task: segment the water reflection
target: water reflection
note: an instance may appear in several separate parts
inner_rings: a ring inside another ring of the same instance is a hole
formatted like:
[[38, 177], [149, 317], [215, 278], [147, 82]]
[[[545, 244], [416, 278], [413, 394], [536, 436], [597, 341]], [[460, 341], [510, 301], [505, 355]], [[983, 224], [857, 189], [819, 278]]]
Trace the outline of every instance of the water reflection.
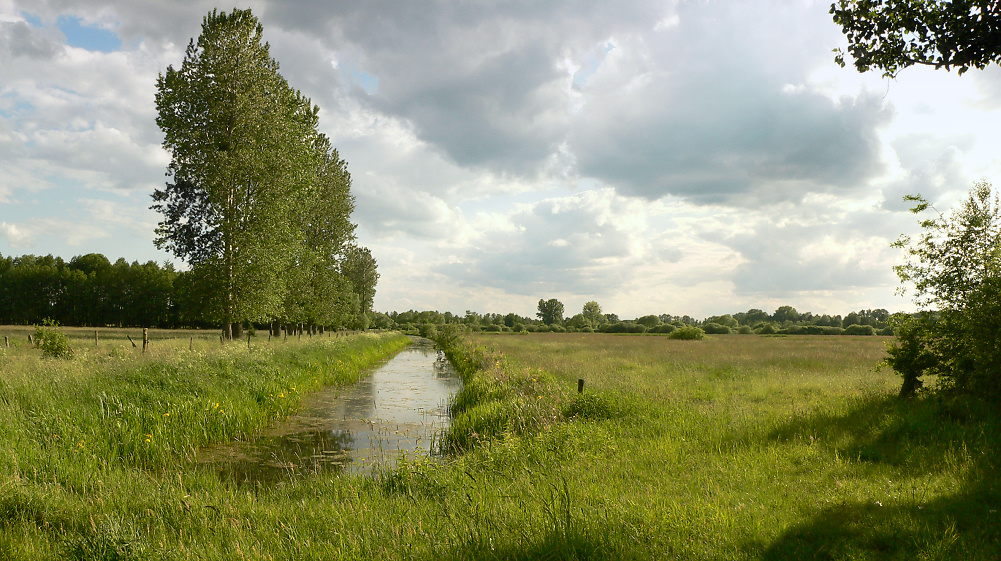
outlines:
[[445, 358], [427, 346], [415, 346], [406, 349], [375, 370], [371, 375], [352, 386], [332, 389], [308, 397], [297, 414], [278, 423], [253, 442], [237, 443], [205, 449], [200, 453], [200, 461], [215, 463], [220, 473], [237, 481], [272, 482], [318, 471], [368, 473], [382, 466], [392, 466], [402, 453], [409, 456], [430, 454], [440, 431], [448, 426], [448, 401], [461, 386], [461, 381]]

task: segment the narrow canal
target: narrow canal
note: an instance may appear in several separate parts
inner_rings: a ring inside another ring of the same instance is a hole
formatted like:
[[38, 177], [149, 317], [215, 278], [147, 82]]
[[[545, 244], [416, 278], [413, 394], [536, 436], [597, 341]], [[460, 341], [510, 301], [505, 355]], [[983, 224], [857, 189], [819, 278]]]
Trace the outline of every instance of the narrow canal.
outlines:
[[415, 345], [402, 351], [354, 385], [329, 389], [305, 398], [298, 413], [277, 423], [252, 442], [240, 442], [204, 449], [200, 455], [200, 462], [212, 462], [223, 477], [231, 477], [239, 482], [274, 482], [320, 471], [362, 474], [393, 466], [400, 456], [427, 456], [433, 449], [439, 434], [449, 424], [448, 405], [450, 399], [461, 387], [461, 381], [445, 358], [428, 345]]

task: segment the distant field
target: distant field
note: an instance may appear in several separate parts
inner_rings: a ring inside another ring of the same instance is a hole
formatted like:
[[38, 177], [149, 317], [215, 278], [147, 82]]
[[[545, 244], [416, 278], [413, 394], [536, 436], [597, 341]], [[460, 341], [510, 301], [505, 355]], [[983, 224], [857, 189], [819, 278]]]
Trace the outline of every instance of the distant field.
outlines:
[[[73, 327], [59, 327], [71, 340], [71, 345], [95, 347], [95, 332], [98, 332], [98, 345], [117, 345], [122, 344], [131, 347], [128, 336], [141, 345], [143, 328]], [[220, 331], [216, 329], [209, 330], [189, 329], [166, 329], [150, 328], [148, 332], [149, 340], [154, 341], [161, 341], [174, 339], [188, 341], [192, 338], [199, 340], [214, 341], [218, 344]], [[0, 338], [7, 335], [12, 346], [28, 346], [27, 336], [35, 331], [34, 326], [23, 326], [1, 325], [0, 330]]]
[[[87, 327], [65, 327], [59, 326], [59, 330], [66, 334], [74, 348], [80, 350], [107, 349], [120, 347], [132, 348], [129, 338], [141, 348], [143, 328]], [[151, 351], [158, 350], [186, 348], [193, 345], [208, 348], [212, 345], [219, 346], [221, 331], [217, 329], [170, 329], [148, 328], [148, 335]], [[13, 325], [1, 325], [0, 330], [0, 347], [3, 343], [3, 337], [7, 336], [11, 347], [25, 347], [29, 346], [28, 335], [33, 335], [36, 329], [32, 326]], [[251, 339], [254, 345], [269, 341], [269, 335], [267, 330], [255, 332]], [[335, 332], [327, 332], [322, 337], [327, 338], [335, 337]], [[303, 333], [302, 339], [310, 340], [308, 333]], [[246, 332], [241, 339], [246, 344]], [[97, 340], [95, 345], [95, 331], [97, 335]]]

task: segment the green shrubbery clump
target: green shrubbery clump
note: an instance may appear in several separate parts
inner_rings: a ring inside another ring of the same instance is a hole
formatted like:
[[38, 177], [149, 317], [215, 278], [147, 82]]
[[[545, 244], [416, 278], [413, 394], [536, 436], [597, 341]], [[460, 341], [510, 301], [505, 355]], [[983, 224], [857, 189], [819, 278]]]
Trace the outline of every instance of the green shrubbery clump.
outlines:
[[849, 335], [862, 335], [871, 336], [876, 334], [875, 329], [870, 325], [865, 325], [853, 324], [844, 329], [844, 334]]
[[58, 323], [52, 320], [45, 319], [41, 326], [35, 326], [34, 342], [34, 346], [42, 350], [43, 357], [52, 358], [71, 358], [73, 355], [73, 351], [69, 344], [69, 340], [65, 334], [57, 329]]
[[723, 325], [716, 323], [708, 323], [703, 325], [703, 329], [706, 334], [716, 334], [727, 335], [731, 334], [731, 329], [729, 326]]
[[684, 326], [670, 333], [669, 336], [672, 339], [687, 340], [699, 340], [704, 339], [706, 332], [701, 328], [693, 326]]
[[768, 335], [775, 334], [777, 331], [772, 323], [764, 322], [755, 325], [753, 329], [755, 333], [763, 335]]
[[631, 322], [619, 322], [612, 324], [607, 324], [600, 329], [606, 333], [643, 333], [647, 331], [647, 328], [643, 325]]

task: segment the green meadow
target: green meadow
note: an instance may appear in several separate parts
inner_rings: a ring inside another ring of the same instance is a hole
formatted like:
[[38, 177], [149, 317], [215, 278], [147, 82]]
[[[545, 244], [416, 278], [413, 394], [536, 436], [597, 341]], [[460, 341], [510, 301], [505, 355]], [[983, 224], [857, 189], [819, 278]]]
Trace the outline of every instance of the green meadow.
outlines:
[[247, 344], [220, 345], [216, 332], [155, 332], [149, 353], [143, 354], [116, 333], [93, 341], [93, 330], [67, 330], [75, 353], [71, 359], [49, 359], [27, 346], [26, 331], [19, 332], [0, 353], [0, 559], [1001, 559], [1001, 491], [998, 486], [999, 426], [996, 414], [983, 405], [926, 397], [898, 400], [899, 379], [888, 369], [877, 370], [886, 339], [876, 337], [712, 336], [700, 341], [599, 334], [485, 335], [442, 342], [466, 384], [453, 403], [453, 423], [439, 458], [404, 460], [394, 469], [367, 476], [312, 475], [267, 485], [239, 485], [192, 461], [200, 445], [252, 437], [276, 419], [293, 411], [301, 396], [327, 385], [349, 383], [409, 341], [391, 333], [268, 342], [260, 333]]

